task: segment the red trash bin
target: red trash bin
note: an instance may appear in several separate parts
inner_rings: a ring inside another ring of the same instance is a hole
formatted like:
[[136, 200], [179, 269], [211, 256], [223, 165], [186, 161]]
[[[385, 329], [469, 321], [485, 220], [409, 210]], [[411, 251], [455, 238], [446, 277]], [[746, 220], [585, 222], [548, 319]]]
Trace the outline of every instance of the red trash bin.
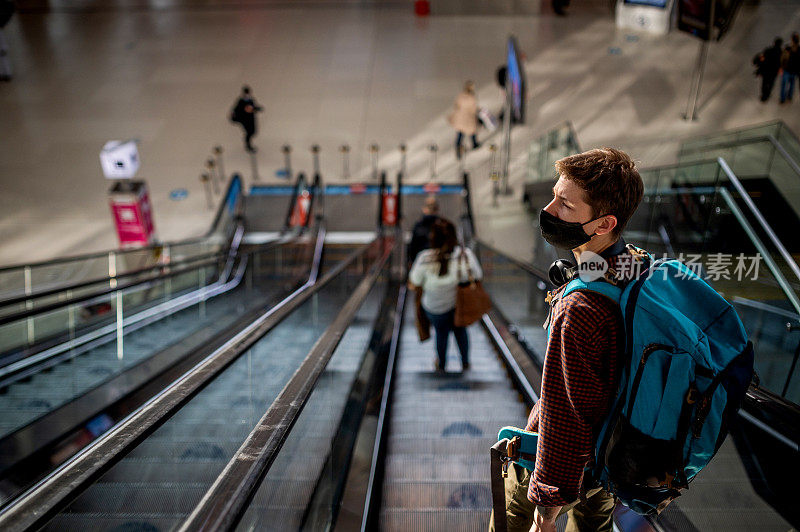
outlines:
[[152, 211], [147, 186], [144, 181], [132, 180], [117, 180], [109, 191], [110, 196], [109, 200], [112, 213], [114, 218], [120, 245], [124, 248], [142, 246], [150, 244], [154, 235], [154, 226], [152, 216]]

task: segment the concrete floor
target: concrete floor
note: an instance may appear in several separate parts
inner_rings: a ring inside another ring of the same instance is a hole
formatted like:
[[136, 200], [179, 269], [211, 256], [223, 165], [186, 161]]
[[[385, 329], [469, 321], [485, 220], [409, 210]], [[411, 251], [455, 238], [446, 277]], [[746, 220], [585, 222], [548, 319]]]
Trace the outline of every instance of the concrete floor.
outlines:
[[[31, 3], [28, 12], [18, 13], [4, 30], [15, 72], [13, 81], [0, 85], [0, 264], [20, 263], [111, 248], [117, 245], [97, 153], [107, 139], [138, 138], [142, 165], [139, 175], [149, 182], [159, 238], [168, 241], [202, 234], [212, 219], [198, 178], [213, 145], [225, 146], [225, 171], [239, 171], [252, 182], [251, 163], [242, 148], [241, 132], [226, 120], [242, 83], [249, 83], [264, 111], [260, 118], [257, 160], [261, 182], [280, 182], [274, 173], [283, 166], [280, 145], [292, 144], [294, 169], [310, 171], [309, 147], [316, 142], [322, 149], [322, 172], [328, 182], [341, 180], [342, 166], [338, 146], [350, 144], [352, 180], [369, 177], [369, 144], [380, 144], [380, 167], [396, 172], [400, 142], [409, 145], [409, 168], [413, 180], [428, 179], [428, 144], [439, 143], [440, 180], [454, 180], [453, 134], [445, 118], [465, 78], [477, 81], [481, 104], [499, 111], [502, 94], [492, 80], [496, 67], [504, 61], [505, 36], [514, 32], [527, 56], [529, 122], [514, 131], [513, 159], [523, 161], [529, 142], [565, 120], [572, 120], [583, 148], [609, 144], [629, 151], [644, 167], [672, 162], [680, 138], [781, 118], [799, 132], [798, 102], [779, 107], [776, 93], [767, 104], [759, 104], [750, 59], [776, 35], [786, 37], [800, 26], [800, 1], [768, 1], [742, 8], [730, 34], [722, 42], [712, 44], [700, 99], [699, 120], [689, 123], [681, 118], [700, 41], [678, 31], [661, 38], [617, 29], [606, 1], [574, 2], [569, 16], [494, 17], [476, 16], [414, 18], [410, 3], [308, 2], [136, 1], [86, 0]], [[497, 238], [511, 245], [524, 237], [518, 193], [491, 210], [487, 194], [477, 193], [476, 211], [486, 226], [505, 233]], [[488, 149], [482, 148], [467, 157], [477, 191], [488, 190]], [[188, 199], [171, 201], [170, 190], [188, 188]], [[523, 172], [515, 172], [512, 180], [522, 181]]]

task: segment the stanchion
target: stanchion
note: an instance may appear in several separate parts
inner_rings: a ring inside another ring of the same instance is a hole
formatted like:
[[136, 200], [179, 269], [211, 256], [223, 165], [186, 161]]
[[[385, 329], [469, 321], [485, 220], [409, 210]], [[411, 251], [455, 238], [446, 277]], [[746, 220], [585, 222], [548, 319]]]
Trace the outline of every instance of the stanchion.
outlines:
[[402, 142], [399, 147], [401, 155], [400, 171], [402, 175], [406, 175], [406, 164], [407, 146]]
[[497, 166], [497, 150], [498, 148], [496, 144], [491, 144], [489, 148], [490, 152], [490, 179], [492, 183], [492, 207], [498, 207], [499, 183], [499, 172]]
[[286, 174], [286, 179], [291, 181], [293, 177], [292, 173], [291, 164], [291, 160], [290, 156], [291, 152], [291, 146], [287, 144], [282, 146], [281, 150], [284, 156], [284, 167]]
[[349, 157], [350, 147], [348, 144], [344, 144], [338, 149], [342, 155], [342, 179], [347, 180], [350, 176], [349, 161]]
[[319, 157], [320, 149], [319, 145], [314, 144], [316, 145], [312, 145], [310, 149], [312, 154], [312, 161], [314, 170], [314, 174], [315, 178], [320, 175], [320, 166]]
[[376, 144], [372, 144], [369, 149], [370, 153], [372, 168], [372, 177], [373, 181], [377, 181], [379, 176], [378, 173], [378, 158], [379, 146]]
[[209, 210], [213, 210], [213, 201], [210, 182], [210, 176], [207, 172], [203, 172], [200, 176], [200, 181], [203, 183], [206, 195], [207, 202], [207, 206]]
[[258, 170], [258, 166], [256, 153], [253, 151], [248, 151], [250, 157], [252, 173], [253, 177], [253, 181], [256, 182], [260, 180]]
[[222, 146], [218, 145], [213, 148], [213, 153], [216, 160], [217, 176], [220, 186], [224, 186], [226, 181], [223, 163], [223, 150]]
[[400, 144], [401, 160], [400, 170], [397, 176], [396, 189], [397, 197], [396, 204], [397, 220], [396, 224], [397, 228], [402, 228], [402, 220], [403, 216], [402, 205], [402, 200], [403, 190], [402, 192], [403, 180], [407, 176], [406, 160], [407, 148], [405, 144]]
[[431, 153], [430, 166], [430, 175], [429, 180], [433, 181], [437, 176], [437, 170], [436, 166], [437, 160], [438, 145], [436, 143], [432, 143], [429, 147], [430, 155]]
[[218, 182], [218, 180], [214, 178], [216, 173], [215, 168], [215, 160], [212, 158], [208, 158], [206, 161], [205, 166], [210, 177], [211, 184], [213, 185], [213, 190], [215, 195], [219, 195], [220, 189]]

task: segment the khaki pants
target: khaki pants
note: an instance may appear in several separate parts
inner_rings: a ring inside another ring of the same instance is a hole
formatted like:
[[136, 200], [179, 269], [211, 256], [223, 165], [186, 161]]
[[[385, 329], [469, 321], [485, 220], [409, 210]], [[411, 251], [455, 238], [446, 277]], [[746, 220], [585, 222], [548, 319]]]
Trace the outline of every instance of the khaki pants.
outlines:
[[[559, 515], [567, 512], [568, 520], [566, 532], [613, 532], [613, 517], [614, 499], [600, 487], [587, 491], [587, 499], [585, 503], [575, 502], [561, 508]], [[530, 471], [512, 462], [508, 469], [508, 477], [504, 478], [505, 489], [506, 511], [509, 532], [528, 532], [533, 524], [535, 505], [526, 498], [530, 479]], [[494, 515], [492, 514], [489, 526], [490, 532], [494, 532]]]

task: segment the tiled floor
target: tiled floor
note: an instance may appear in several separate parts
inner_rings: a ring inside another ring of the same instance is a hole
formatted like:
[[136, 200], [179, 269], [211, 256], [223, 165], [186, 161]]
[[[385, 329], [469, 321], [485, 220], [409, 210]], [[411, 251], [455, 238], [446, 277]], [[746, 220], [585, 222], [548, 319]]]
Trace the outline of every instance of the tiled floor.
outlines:
[[[785, 36], [800, 26], [800, 2], [769, 0], [742, 9], [729, 36], [712, 46], [700, 101], [700, 119], [692, 124], [681, 120], [699, 42], [682, 32], [656, 37], [617, 30], [606, 2], [575, 2], [565, 19], [546, 14], [526, 17], [447, 16], [416, 19], [408, 2], [238, 2], [186, 0], [175, 2], [90, 0], [54, 3], [49, 13], [38, 0], [29, 12], [17, 14], [5, 30], [15, 71], [14, 81], [0, 84], [0, 265], [109, 248], [116, 243], [97, 154], [106, 139], [139, 138], [142, 165], [139, 175], [150, 183], [159, 237], [169, 240], [202, 233], [211, 219], [198, 178], [212, 145], [225, 146], [225, 169], [251, 175], [250, 163], [241, 146], [241, 134], [226, 118], [241, 83], [249, 83], [265, 110], [256, 142], [261, 179], [271, 182], [282, 163], [281, 144], [294, 145], [294, 169], [310, 170], [309, 145], [322, 145], [322, 171], [328, 182], [341, 179], [340, 144], [352, 145], [350, 166], [354, 175], [368, 174], [368, 144], [381, 144], [380, 163], [394, 173], [398, 159], [396, 145], [407, 142], [412, 178], [427, 179], [427, 144], [439, 143], [441, 180], [455, 177], [451, 132], [445, 118], [464, 79], [476, 79], [482, 104], [499, 110], [500, 92], [493, 82], [494, 69], [502, 62], [505, 35], [514, 32], [527, 56], [529, 122], [514, 133], [513, 158], [524, 161], [526, 143], [563, 120], [572, 120], [584, 148], [606, 143], [628, 149], [643, 166], [672, 161], [676, 138], [779, 118], [800, 130], [797, 102], [781, 108], [775, 99], [760, 105], [750, 59], [777, 34]], [[519, 195], [506, 199], [499, 210], [488, 209], [488, 195], [479, 195], [476, 209], [490, 227], [505, 232], [511, 240], [524, 238], [524, 225], [507, 217], [518, 208]], [[468, 165], [479, 184], [486, 182], [488, 151], [484, 148], [468, 157]], [[184, 186], [191, 193], [184, 201], [170, 201], [168, 192]]]

